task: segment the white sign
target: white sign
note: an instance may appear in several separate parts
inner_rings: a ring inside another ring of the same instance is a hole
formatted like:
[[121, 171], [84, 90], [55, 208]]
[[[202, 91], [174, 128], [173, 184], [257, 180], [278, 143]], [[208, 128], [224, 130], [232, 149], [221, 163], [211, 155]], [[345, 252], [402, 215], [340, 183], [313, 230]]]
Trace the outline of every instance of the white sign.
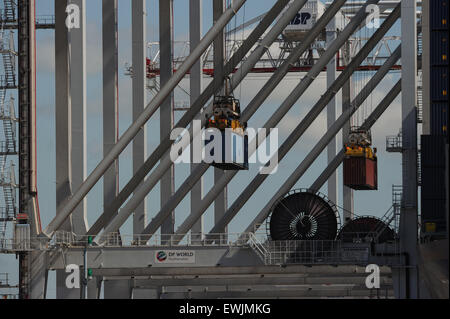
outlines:
[[308, 30], [312, 28], [314, 24], [314, 18], [313, 20], [314, 10], [311, 8], [304, 8], [303, 10], [297, 13], [295, 17], [294, 17], [286, 28], [286, 31], [301, 30]]
[[191, 264], [195, 263], [195, 251], [187, 250], [160, 250], [155, 252], [155, 263], [158, 264]]

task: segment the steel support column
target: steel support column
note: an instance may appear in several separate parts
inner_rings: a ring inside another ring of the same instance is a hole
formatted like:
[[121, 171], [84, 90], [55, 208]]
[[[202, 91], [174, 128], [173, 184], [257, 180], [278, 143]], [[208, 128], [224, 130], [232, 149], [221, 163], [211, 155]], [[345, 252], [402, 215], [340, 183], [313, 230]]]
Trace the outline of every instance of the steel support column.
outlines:
[[[118, 23], [117, 0], [103, 0], [102, 5], [102, 37], [103, 71], [103, 155], [105, 156], [109, 153], [116, 143], [118, 138]], [[116, 160], [105, 173], [103, 179], [103, 206], [106, 207], [111, 201], [115, 199], [119, 186], [119, 173], [118, 160]], [[109, 213], [114, 214], [117, 212], [110, 212]]]
[[[202, 26], [202, 4], [201, 0], [190, 0], [189, 5], [190, 3], [189, 9], [190, 17], [189, 21], [190, 27], [190, 47], [191, 53], [201, 40]], [[193, 105], [201, 94], [203, 87], [202, 63], [199, 59], [193, 66], [190, 73], [190, 104]], [[203, 196], [203, 180], [202, 178], [192, 187], [191, 194], [191, 212], [196, 211]], [[203, 232], [203, 218], [200, 218], [194, 225], [191, 233], [199, 235], [193, 235], [193, 240], [201, 240]], [[195, 149], [191, 143], [191, 173], [200, 164], [194, 164], [192, 161]], [[199, 120], [201, 115], [199, 115], [194, 118]], [[191, 126], [190, 133], [192, 136], [193, 130]], [[141, 233], [142, 229], [139, 233]]]
[[[36, 74], [35, 23], [35, 1], [27, 1], [21, 0], [17, 2], [18, 14], [18, 66], [19, 74], [18, 78], [19, 88], [18, 96], [19, 104], [19, 157], [18, 161], [19, 167], [19, 213], [24, 215], [27, 219], [23, 219], [18, 223], [30, 225], [30, 235], [35, 236], [39, 234], [40, 230], [40, 222], [37, 209], [36, 200], [37, 193], [36, 184], [36, 88], [35, 76]], [[32, 258], [31, 253], [27, 252], [21, 252], [18, 254], [19, 260], [19, 299], [28, 299], [31, 293], [30, 288], [32, 269], [31, 270]]]
[[[55, 168], [56, 172], [56, 213], [60, 210], [66, 199], [71, 195], [70, 156], [69, 147], [71, 143], [70, 135], [71, 129], [71, 115], [69, 93], [69, 76], [68, 43], [68, 30], [65, 25], [66, 15], [66, 8], [69, 0], [55, 0], [55, 78], [55, 135], [56, 163], [58, 163]], [[68, 231], [72, 231], [71, 217], [62, 224], [61, 230]]]
[[[71, 110], [71, 133], [72, 137], [70, 146], [71, 162], [71, 186], [72, 190], [78, 189], [83, 183], [87, 175], [86, 122], [86, 11], [85, 0], [70, 0], [69, 3], [77, 5], [80, 10], [80, 28], [72, 28], [69, 32], [69, 70], [70, 88]], [[75, 234], [84, 235], [87, 230], [87, 201], [85, 197], [75, 209], [72, 218], [73, 230]]]
[[[327, 190], [328, 197], [331, 201], [337, 204], [338, 195], [338, 180], [336, 172], [329, 177], [328, 182], [328, 192]], [[327, 88], [329, 88], [336, 79], [336, 57], [333, 57], [330, 61], [327, 66]], [[336, 100], [337, 99], [333, 98], [327, 107], [327, 128], [329, 129], [336, 119]], [[336, 38], [336, 18], [333, 18], [331, 22], [327, 25], [326, 34], [326, 38], [327, 48]], [[331, 141], [327, 148], [327, 156], [328, 164], [335, 157], [336, 153], [336, 138], [334, 137]]]
[[[69, 0], [55, 0], [54, 7], [55, 5], [55, 129], [56, 127], [55, 141], [56, 167], [56, 212], [58, 213], [63, 205], [70, 196], [72, 192], [71, 175], [71, 151], [70, 149], [72, 141], [71, 135], [72, 119], [70, 92], [69, 63], [69, 32], [66, 26], [66, 10]], [[64, 270], [56, 270], [56, 298], [79, 298], [80, 293], [79, 289], [74, 289], [70, 292], [65, 286], [65, 281], [66, 275]], [[71, 232], [72, 230], [72, 216], [62, 224], [61, 230]]]
[[410, 26], [415, 26], [417, 21], [416, 12], [417, 7], [416, 0], [402, 0], [401, 4], [402, 12], [401, 14], [402, 46], [402, 142], [403, 188], [400, 221], [400, 243], [402, 247], [409, 256], [409, 265], [405, 268], [399, 270], [401, 274], [400, 279], [401, 287], [398, 298], [418, 298], [417, 240], [418, 224], [418, 205], [417, 170], [417, 55], [417, 28]]
[[[216, 38], [213, 43], [214, 61], [214, 74], [215, 90], [220, 95], [228, 94], [223, 86], [224, 84], [223, 80], [224, 69], [224, 65], [226, 61], [225, 32], [224, 29]], [[215, 225], [221, 218], [227, 209], [227, 187], [224, 187], [222, 191], [218, 195], [214, 203], [214, 221]], [[225, 9], [225, 0], [213, 0], [213, 24], [217, 21], [223, 13]], [[225, 172], [222, 169], [214, 168], [214, 183], [217, 183], [223, 176]], [[227, 227], [224, 227], [218, 232], [223, 233], [227, 233]]]
[[[132, 98], [133, 112], [133, 121], [136, 121], [145, 108], [146, 102], [146, 91], [145, 87], [146, 79], [146, 1], [136, 0], [132, 0], [131, 6], [132, 12], [132, 65], [133, 69], [132, 86], [133, 94]], [[139, 169], [144, 162], [147, 155], [146, 151], [147, 131], [145, 125], [142, 130], [137, 134], [133, 141], [133, 174], [137, 173]], [[133, 234], [137, 234], [141, 232], [147, 223], [147, 207], [145, 198], [140, 205], [135, 209], [133, 219]], [[108, 208], [113, 200], [103, 207]]]
[[[354, 193], [352, 189], [342, 184], [343, 190], [343, 209], [344, 207], [343, 215], [344, 223], [349, 220], [353, 219], [354, 211]], [[342, 89], [342, 113], [346, 110], [351, 107], [351, 102], [354, 94], [353, 89], [352, 77], [351, 76], [347, 82], [344, 85]], [[351, 61], [351, 57], [350, 42], [348, 41], [345, 45], [343, 52], [344, 62], [347, 66]], [[344, 146], [348, 142], [350, 130], [350, 119], [343, 128], [342, 131], [342, 142]]]
[[[162, 88], [170, 79], [173, 73], [173, 0], [159, 0], [159, 21], [160, 43], [160, 82]], [[160, 106], [160, 134], [161, 142], [163, 142], [165, 136], [169, 135], [174, 126], [174, 93], [172, 91]], [[162, 208], [175, 191], [174, 178], [174, 167], [173, 163], [161, 178], [160, 185], [160, 194], [161, 206]], [[161, 234], [172, 234], [174, 231], [175, 215], [173, 210], [161, 226]], [[170, 160], [168, 152], [162, 158], [162, 160]]]

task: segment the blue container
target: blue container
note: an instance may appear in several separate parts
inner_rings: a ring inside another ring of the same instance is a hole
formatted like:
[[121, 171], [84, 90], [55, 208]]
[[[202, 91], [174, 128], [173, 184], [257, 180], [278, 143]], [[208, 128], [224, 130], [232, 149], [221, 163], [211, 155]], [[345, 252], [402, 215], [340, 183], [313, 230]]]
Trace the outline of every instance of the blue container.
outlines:
[[434, 66], [444, 65], [448, 65], [448, 61], [449, 57], [448, 58], [449, 48], [449, 39], [447, 31], [431, 31], [430, 34], [430, 57], [431, 65]]
[[448, 101], [448, 66], [431, 66], [430, 82], [431, 100], [434, 101]]
[[449, 0], [430, 0], [430, 24], [432, 30], [443, 30], [448, 29], [449, 17]]
[[448, 103], [434, 103], [430, 105], [430, 131], [432, 135], [448, 135]]
[[[248, 151], [248, 136], [239, 134], [231, 130], [220, 130], [221, 135], [222, 161], [219, 163], [214, 161], [209, 165], [225, 170], [249, 170]], [[213, 148], [209, 154], [205, 154], [206, 157], [214, 157], [215, 149]], [[205, 140], [205, 146], [215, 140], [213, 135], [210, 139]], [[208, 129], [205, 131], [208, 132]]]
[[436, 232], [446, 232], [446, 200], [437, 200], [433, 199], [431, 200], [422, 200], [421, 205], [421, 217], [422, 231], [425, 232], [425, 227], [426, 223], [436, 223]]
[[445, 184], [445, 168], [441, 167], [426, 167], [422, 166], [421, 171], [421, 183], [422, 199], [430, 199], [445, 200], [446, 193]]
[[421, 164], [422, 168], [425, 167], [434, 167], [445, 168], [445, 136], [423, 135], [421, 137]]

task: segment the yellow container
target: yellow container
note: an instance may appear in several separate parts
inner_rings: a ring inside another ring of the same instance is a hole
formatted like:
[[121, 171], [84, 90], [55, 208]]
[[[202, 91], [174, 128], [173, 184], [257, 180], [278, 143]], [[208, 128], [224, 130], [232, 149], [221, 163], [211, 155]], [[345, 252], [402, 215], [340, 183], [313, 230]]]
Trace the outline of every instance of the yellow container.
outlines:
[[429, 233], [433, 233], [436, 232], [436, 223], [432, 223], [428, 222], [429, 223], [425, 223], [425, 232]]

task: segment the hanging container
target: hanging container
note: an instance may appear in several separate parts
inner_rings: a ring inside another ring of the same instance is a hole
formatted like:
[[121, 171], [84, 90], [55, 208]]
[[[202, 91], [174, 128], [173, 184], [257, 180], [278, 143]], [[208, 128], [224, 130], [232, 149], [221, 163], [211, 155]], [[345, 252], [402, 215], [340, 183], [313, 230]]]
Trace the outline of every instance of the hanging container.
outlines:
[[[224, 130], [220, 130], [221, 138], [221, 142], [214, 142], [214, 135], [210, 135], [210, 139], [205, 139], [205, 146], [212, 142], [215, 143], [214, 147], [210, 148], [210, 151], [205, 153], [205, 159], [214, 159], [215, 153], [217, 147], [221, 148], [222, 152], [220, 162], [208, 160], [206, 162], [211, 165], [220, 169], [227, 170], [249, 170], [248, 151], [248, 135], [237, 132], [231, 129], [226, 129]], [[208, 135], [208, 130], [212, 130], [207, 128], [206, 132]]]
[[351, 156], [345, 158], [343, 165], [344, 181], [344, 185], [350, 188], [357, 190], [377, 190], [377, 158], [369, 158], [361, 156], [355, 157]]

